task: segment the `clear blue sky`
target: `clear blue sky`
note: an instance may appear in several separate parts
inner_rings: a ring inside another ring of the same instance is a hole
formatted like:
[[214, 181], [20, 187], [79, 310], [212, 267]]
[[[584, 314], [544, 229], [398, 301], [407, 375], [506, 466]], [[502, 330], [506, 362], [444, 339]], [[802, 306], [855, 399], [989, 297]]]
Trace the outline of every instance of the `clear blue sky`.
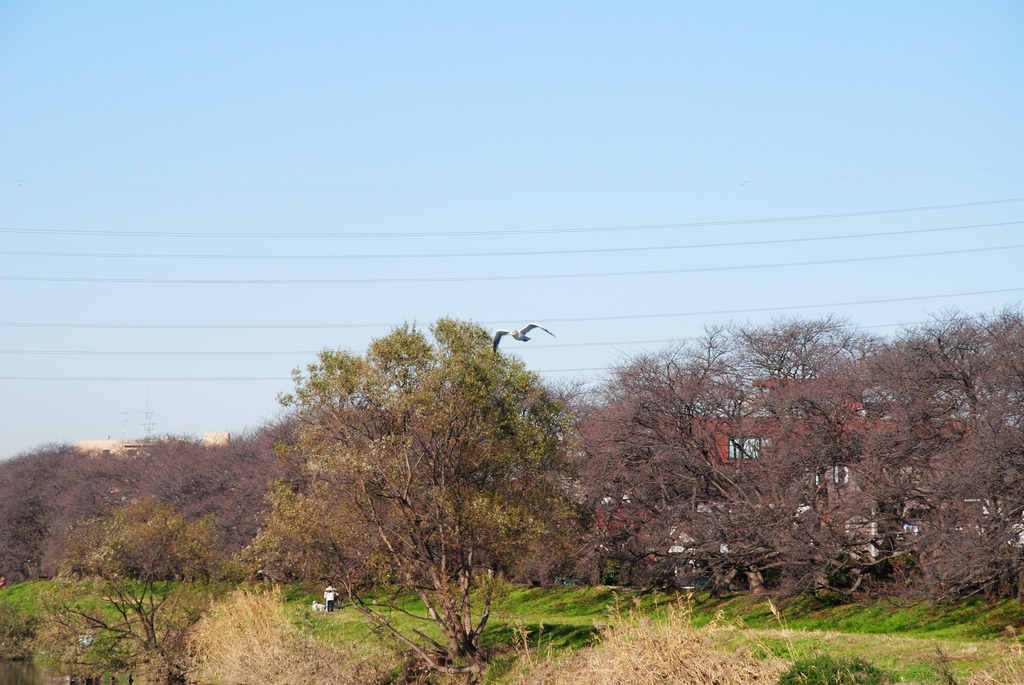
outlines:
[[0, 459], [47, 442], [244, 430], [278, 414], [277, 394], [291, 389], [290, 372], [325, 347], [359, 350], [396, 324], [455, 316], [496, 328], [541, 322], [558, 335], [502, 345], [551, 380], [574, 376], [597, 383], [610, 365], [721, 323], [835, 315], [884, 334], [950, 310], [987, 314], [1024, 300], [1024, 3], [1008, 2], [380, 2], [182, 2], [5, 0], [0, 12]]

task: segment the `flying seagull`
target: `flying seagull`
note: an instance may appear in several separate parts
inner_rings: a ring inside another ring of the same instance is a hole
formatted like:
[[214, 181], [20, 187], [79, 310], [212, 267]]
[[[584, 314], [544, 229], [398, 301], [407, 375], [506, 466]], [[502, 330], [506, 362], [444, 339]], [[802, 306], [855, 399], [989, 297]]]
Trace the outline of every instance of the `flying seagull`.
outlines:
[[497, 351], [498, 346], [501, 339], [504, 335], [509, 335], [518, 341], [525, 342], [531, 339], [526, 334], [537, 328], [546, 332], [555, 337], [549, 330], [535, 323], [530, 323], [525, 326], [517, 330], [504, 330], [500, 329], [496, 331], [493, 337], [493, 351]]

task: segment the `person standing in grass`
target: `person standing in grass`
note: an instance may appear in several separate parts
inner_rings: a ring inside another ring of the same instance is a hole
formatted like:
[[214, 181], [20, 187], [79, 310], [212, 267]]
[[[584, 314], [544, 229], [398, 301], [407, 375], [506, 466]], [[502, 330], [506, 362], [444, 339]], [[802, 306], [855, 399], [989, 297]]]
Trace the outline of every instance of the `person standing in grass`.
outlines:
[[338, 594], [334, 587], [329, 584], [324, 593], [324, 597], [326, 605], [326, 612], [333, 612], [336, 599]]

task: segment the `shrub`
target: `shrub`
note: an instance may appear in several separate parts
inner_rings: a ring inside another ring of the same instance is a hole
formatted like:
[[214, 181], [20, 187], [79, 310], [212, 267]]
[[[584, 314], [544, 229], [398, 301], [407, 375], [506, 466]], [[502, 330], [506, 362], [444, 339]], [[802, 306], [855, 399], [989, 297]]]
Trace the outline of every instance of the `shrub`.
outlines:
[[257, 682], [266, 685], [290, 685], [296, 683], [319, 683], [371, 685], [386, 682], [386, 668], [368, 655], [358, 653], [356, 647], [325, 642], [302, 632], [292, 622], [284, 606], [280, 591], [276, 589], [268, 592], [237, 591], [224, 601], [214, 606], [194, 628], [190, 639], [193, 664], [191, 675], [202, 682], [216, 682], [222, 685], [246, 685]]
[[822, 654], [812, 658], [799, 660], [780, 676], [777, 685], [885, 685], [891, 681], [885, 672], [860, 658], [835, 658], [827, 654]]
[[58, 576], [47, 587], [43, 604], [47, 625], [43, 630], [41, 652], [56, 670], [84, 675], [106, 672], [129, 672], [159, 679], [180, 680], [184, 677], [187, 633], [220, 589], [211, 580], [217, 570], [214, 523], [211, 517], [190, 522], [172, 506], [150, 499], [139, 499], [78, 524], [71, 533]]
[[5, 600], [0, 602], [0, 659], [24, 659], [31, 656], [30, 643], [35, 634], [38, 621], [26, 611]]
[[603, 630], [599, 644], [563, 659], [539, 659], [529, 653], [521, 654], [519, 667], [522, 673], [513, 681], [515, 685], [646, 685], [650, 683], [674, 683], [678, 685], [743, 685], [772, 682], [784, 667], [784, 662], [774, 657], [757, 658], [744, 649], [723, 647], [735, 643], [735, 628], [719, 626], [713, 623], [699, 628], [692, 626], [689, 614], [683, 610], [670, 607], [664, 620], [652, 620], [646, 617], [636, 620], [616, 619]]

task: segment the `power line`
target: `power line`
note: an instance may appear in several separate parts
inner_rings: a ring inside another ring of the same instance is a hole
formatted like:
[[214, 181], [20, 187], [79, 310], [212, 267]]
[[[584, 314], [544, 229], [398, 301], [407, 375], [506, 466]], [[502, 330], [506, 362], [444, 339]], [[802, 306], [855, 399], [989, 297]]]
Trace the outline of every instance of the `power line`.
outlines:
[[1015, 203], [1024, 201], [1024, 197], [950, 204], [793, 216], [660, 224], [567, 228], [464, 231], [392, 232], [288, 233], [220, 232], [142, 231], [43, 229], [0, 227], [0, 232], [9, 233], [58, 235], [201, 238], [318, 238], [394, 238], [482, 236], [631, 231], [740, 225], [820, 220], [953, 209]]
[[501, 257], [616, 253], [717, 248], [728, 248], [818, 242], [854, 239], [926, 234], [974, 229], [1020, 225], [1023, 221], [1000, 222], [947, 227], [836, 235], [742, 241], [653, 246], [548, 250], [441, 253], [338, 254], [304, 254], [292, 255], [270, 254], [193, 254], [42, 251], [24, 250], [0, 250], [0, 255], [75, 258], [109, 258], [189, 260], [348, 260], [466, 258]]
[[[50, 350], [28, 349], [0, 349], [0, 355], [53, 356], [113, 356], [117, 357], [140, 356], [271, 356], [305, 356], [318, 354], [321, 350], [285, 351], [153, 351], [131, 350], [127, 351], [107, 350]], [[675, 338], [665, 339], [630, 340], [624, 341], [593, 341], [574, 343], [546, 344], [532, 344], [531, 349], [615, 346], [620, 345], [671, 343]]]
[[[0, 354], [52, 356], [305, 356], [319, 353], [319, 349], [313, 350], [214, 351], [171, 351], [133, 350], [81, 350], [77, 349], [55, 350], [29, 349], [0, 349]], [[592, 340], [588, 342], [572, 343], [545, 343], [530, 345], [530, 349], [560, 349], [568, 347], [613, 347], [629, 345], [662, 345], [679, 341], [681, 338], [657, 338], [645, 340]], [[918, 325], [922, 322], [910, 322], [912, 323], [880, 324], [852, 327], [860, 329], [876, 329]]]
[[1024, 248], [1024, 244], [1009, 245], [905, 254], [743, 265], [607, 272], [535, 274], [517, 274], [469, 276], [397, 277], [328, 279], [183, 279], [165, 278], [48, 276], [22, 276], [0, 275], [0, 280], [23, 282], [50, 282], [182, 285], [338, 285], [365, 284], [465, 282], [485, 282], [519, 280], [541, 280], [646, 276], [802, 267], [958, 255], [1017, 249]]
[[[712, 316], [781, 312], [810, 309], [872, 305], [951, 298], [1024, 292], [1024, 287], [1009, 288], [885, 298], [752, 308], [743, 308], [638, 314], [618, 314], [602, 316], [552, 316], [538, 317], [549, 323], [565, 323]], [[402, 323], [373, 323], [369, 322], [316, 324], [150, 324], [39, 322], [0, 322], [0, 327], [17, 328], [115, 329], [154, 330], [269, 330], [380, 328], [392, 328]], [[482, 325], [505, 325], [509, 319], [476, 321]]]
[[[289, 376], [241, 376], [199, 377], [125, 377], [103, 376], [1, 376], [0, 380], [13, 381], [104, 382], [278, 382], [294, 380]], [[24, 354], [113, 355], [121, 356], [130, 355], [254, 355], [316, 354], [314, 351], [240, 352], [127, 352], [105, 351], [50, 351], [28, 350], [0, 350], [0, 354]], [[553, 344], [532, 345], [532, 349], [549, 348], [595, 346], [609, 346], [613, 347], [636, 344], [664, 344], [680, 342], [680, 338], [659, 339]], [[537, 369], [536, 373], [576, 373], [605, 371], [609, 370], [610, 366], [554, 369]], [[900, 322], [882, 324], [855, 326], [863, 329], [918, 325], [923, 322]]]

